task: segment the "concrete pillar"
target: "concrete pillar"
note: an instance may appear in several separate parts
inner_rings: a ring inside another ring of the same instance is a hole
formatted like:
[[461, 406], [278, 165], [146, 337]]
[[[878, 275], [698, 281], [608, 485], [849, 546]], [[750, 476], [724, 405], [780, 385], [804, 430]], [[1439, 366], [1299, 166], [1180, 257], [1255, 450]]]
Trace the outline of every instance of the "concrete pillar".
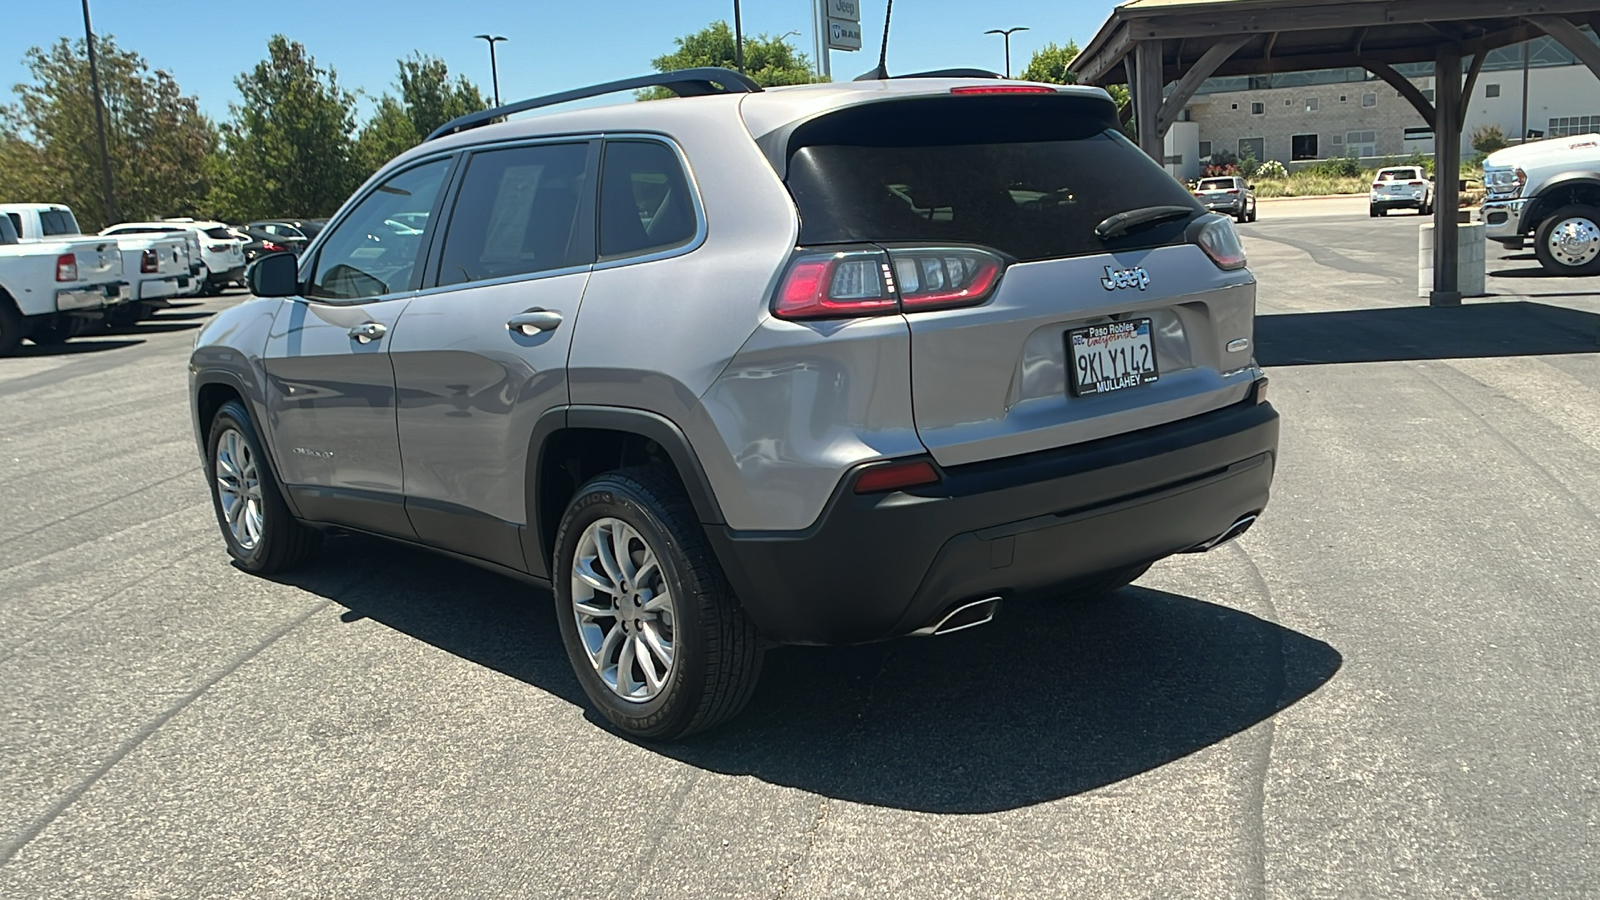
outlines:
[[1442, 44], [1436, 49], [1435, 109], [1435, 234], [1433, 252], [1434, 285], [1429, 298], [1431, 306], [1460, 306], [1458, 221], [1461, 132], [1461, 85], [1462, 73], [1460, 48], [1453, 44]]
[[1135, 46], [1134, 82], [1130, 87], [1140, 148], [1160, 164], [1164, 164], [1164, 137], [1158, 125], [1164, 84], [1161, 41], [1139, 41]]

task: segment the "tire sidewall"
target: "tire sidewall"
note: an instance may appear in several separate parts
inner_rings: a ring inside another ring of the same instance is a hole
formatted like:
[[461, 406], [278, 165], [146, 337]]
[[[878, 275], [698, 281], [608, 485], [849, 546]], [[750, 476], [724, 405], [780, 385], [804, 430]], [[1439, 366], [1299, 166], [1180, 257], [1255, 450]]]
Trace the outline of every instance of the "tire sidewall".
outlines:
[[[213, 418], [207, 438], [205, 463], [214, 514], [231, 557], [243, 568], [254, 572], [262, 567], [276, 534], [279, 516], [285, 512], [268, 498], [276, 496], [276, 481], [259, 439], [248, 416], [236, 400], [224, 404]], [[254, 458], [261, 483], [263, 524], [261, 538], [253, 549], [247, 551], [236, 540], [221, 508], [217, 479], [217, 449], [222, 435], [230, 428], [242, 434]]]
[[[557, 536], [552, 572], [552, 587], [560, 633], [574, 671], [590, 701], [615, 725], [641, 737], [675, 733], [695, 715], [706, 673], [707, 649], [704, 645], [699, 587], [685, 567], [680, 541], [673, 536], [653, 508], [656, 500], [629, 480], [615, 476], [601, 476], [582, 488], [570, 503]], [[578, 542], [589, 525], [601, 518], [617, 518], [636, 530], [649, 543], [658, 560], [664, 579], [674, 598], [674, 665], [666, 688], [654, 698], [641, 704], [619, 698], [604, 682], [590, 661], [580, 638], [573, 609], [570, 575]]]
[[1600, 274], [1600, 256], [1580, 266], [1569, 266], [1557, 261], [1548, 248], [1549, 237], [1559, 223], [1571, 218], [1583, 217], [1600, 227], [1600, 208], [1578, 205], [1570, 205], [1556, 210], [1541, 222], [1535, 236], [1535, 254], [1541, 265], [1546, 271], [1565, 276], [1587, 276]]

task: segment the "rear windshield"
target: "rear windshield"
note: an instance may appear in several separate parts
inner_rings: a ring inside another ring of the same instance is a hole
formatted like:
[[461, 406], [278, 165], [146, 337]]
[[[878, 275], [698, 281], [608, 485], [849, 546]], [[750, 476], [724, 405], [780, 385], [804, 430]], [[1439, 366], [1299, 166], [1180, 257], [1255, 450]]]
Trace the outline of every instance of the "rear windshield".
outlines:
[[1199, 186], [1199, 190], [1225, 190], [1234, 189], [1236, 186], [1231, 178], [1224, 178], [1222, 179], [1210, 179], [1202, 181]]
[[802, 245], [857, 242], [973, 243], [991, 247], [1023, 261], [1162, 245], [1181, 240], [1185, 219], [1136, 230], [1105, 243], [1094, 234], [1095, 225], [1113, 214], [1149, 206], [1176, 205], [1203, 212], [1188, 191], [1115, 129], [1111, 104], [1082, 98], [1031, 97], [938, 97], [873, 104], [843, 110], [797, 129], [791, 139], [787, 183], [800, 211]]
[[1382, 170], [1378, 175], [1378, 180], [1382, 181], [1401, 180], [1420, 180], [1420, 173], [1414, 169], [1401, 169], [1399, 170]]
[[49, 210], [40, 212], [41, 230], [43, 235], [47, 236], [62, 235], [74, 235], [79, 233], [79, 227], [72, 213], [67, 210]]
[[235, 235], [226, 227], [213, 227], [204, 229], [206, 235], [214, 239], [221, 240], [230, 240], [235, 239]]

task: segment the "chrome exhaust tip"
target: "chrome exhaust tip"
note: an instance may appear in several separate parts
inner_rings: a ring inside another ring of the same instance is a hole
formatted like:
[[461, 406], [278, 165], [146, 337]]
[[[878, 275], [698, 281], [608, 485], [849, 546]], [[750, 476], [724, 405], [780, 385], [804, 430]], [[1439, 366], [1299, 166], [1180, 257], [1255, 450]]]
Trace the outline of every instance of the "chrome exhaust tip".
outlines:
[[1208, 551], [1242, 535], [1258, 520], [1258, 513], [1252, 513], [1241, 517], [1220, 534], [1183, 552], [1190, 553], [1199, 553]]
[[938, 636], [952, 633], [985, 624], [992, 620], [1001, 600], [998, 596], [964, 602], [953, 606], [934, 622], [911, 633], [916, 636]]

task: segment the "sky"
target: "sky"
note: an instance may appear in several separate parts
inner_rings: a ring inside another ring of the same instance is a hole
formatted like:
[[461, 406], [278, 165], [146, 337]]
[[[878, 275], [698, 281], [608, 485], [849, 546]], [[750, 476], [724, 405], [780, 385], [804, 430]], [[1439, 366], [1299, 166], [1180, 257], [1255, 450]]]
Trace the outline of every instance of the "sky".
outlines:
[[[341, 85], [363, 92], [363, 117], [381, 93], [396, 92], [396, 60], [417, 51], [443, 58], [453, 73], [464, 74], [490, 95], [490, 68], [486, 43], [471, 36], [490, 31], [510, 39], [497, 45], [501, 100], [505, 102], [651, 72], [650, 60], [673, 50], [673, 40], [723, 18], [732, 23], [732, 0], [592, 0], [573, 2], [481, 0], [280, 0], [260, 4], [186, 0], [155, 4], [145, 0], [90, 0], [95, 33], [113, 35], [120, 47], [142, 54], [152, 68], [170, 71], [184, 92], [198, 97], [201, 109], [216, 120], [226, 119], [237, 92], [232, 80], [265, 57], [268, 37], [277, 32], [304, 44], [320, 65], [335, 69]], [[960, 66], [1005, 70], [1002, 37], [982, 33], [991, 28], [1029, 27], [1011, 37], [1012, 70], [1019, 73], [1034, 50], [1049, 42], [1088, 41], [1110, 13], [1115, 0], [901, 0], [895, 5], [888, 56], [890, 73]], [[0, 104], [14, 101], [13, 85], [31, 79], [23, 58], [29, 48], [83, 35], [81, 0], [7, 0], [0, 35]], [[742, 0], [742, 18], [746, 34], [800, 32], [791, 42], [810, 57], [812, 44], [811, 0]], [[864, 50], [831, 53], [834, 80], [846, 80], [875, 67], [886, 0], [861, 0]]]

